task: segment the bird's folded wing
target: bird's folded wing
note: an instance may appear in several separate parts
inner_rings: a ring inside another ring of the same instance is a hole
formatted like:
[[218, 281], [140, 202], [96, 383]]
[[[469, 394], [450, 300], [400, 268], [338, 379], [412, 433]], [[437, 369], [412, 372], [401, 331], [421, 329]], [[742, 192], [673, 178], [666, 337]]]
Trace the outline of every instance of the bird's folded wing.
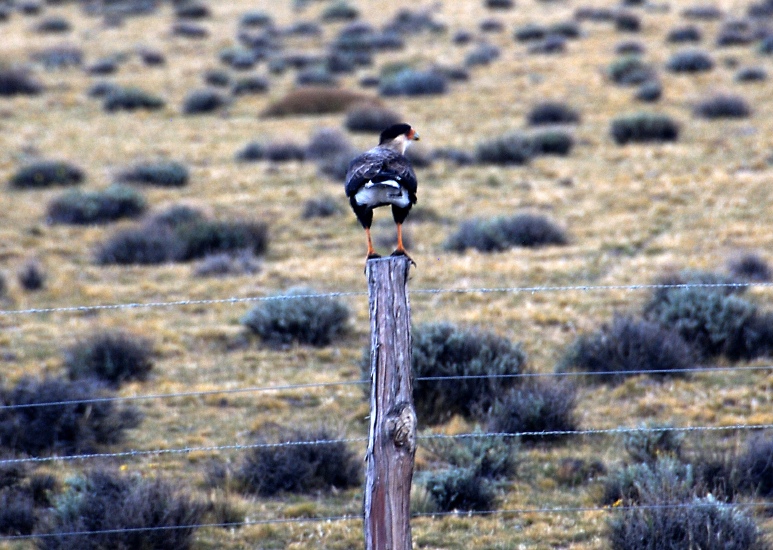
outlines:
[[[349, 198], [365, 185], [374, 183], [401, 186], [408, 190], [411, 194], [415, 194], [417, 189], [417, 183], [415, 174], [409, 160], [404, 156], [389, 150], [376, 148], [357, 157], [351, 162], [347, 174], [345, 186], [346, 193]], [[387, 184], [387, 180], [393, 183]]]

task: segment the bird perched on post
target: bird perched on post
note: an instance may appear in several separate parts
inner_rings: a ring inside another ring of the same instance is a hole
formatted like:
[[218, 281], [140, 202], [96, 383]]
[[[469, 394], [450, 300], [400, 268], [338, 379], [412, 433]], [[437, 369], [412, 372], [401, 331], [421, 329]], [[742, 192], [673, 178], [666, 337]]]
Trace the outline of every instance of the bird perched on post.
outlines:
[[405, 155], [405, 151], [413, 141], [419, 140], [419, 135], [409, 124], [401, 123], [389, 127], [381, 133], [378, 145], [353, 159], [348, 168], [345, 184], [345, 190], [353, 210], [366, 233], [367, 241], [367, 260], [380, 257], [373, 248], [370, 231], [374, 209], [382, 206], [391, 205], [393, 218], [397, 226], [397, 246], [392, 256], [403, 255], [415, 264], [404, 248], [402, 234], [402, 225], [409, 213], [411, 208], [417, 201], [417, 180], [410, 162]]

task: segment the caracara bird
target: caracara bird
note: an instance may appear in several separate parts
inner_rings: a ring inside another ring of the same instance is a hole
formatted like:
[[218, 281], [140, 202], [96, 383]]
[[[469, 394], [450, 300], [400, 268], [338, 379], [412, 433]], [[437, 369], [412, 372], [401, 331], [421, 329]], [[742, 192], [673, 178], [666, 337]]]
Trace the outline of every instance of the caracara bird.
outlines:
[[367, 239], [367, 260], [380, 257], [373, 248], [370, 231], [374, 208], [391, 205], [393, 218], [397, 226], [397, 246], [392, 256], [404, 255], [415, 264], [404, 248], [402, 236], [402, 225], [408, 215], [411, 208], [417, 201], [417, 180], [410, 162], [404, 153], [412, 141], [419, 140], [419, 135], [409, 124], [400, 123], [389, 127], [381, 133], [379, 145], [353, 159], [349, 166], [346, 177], [345, 190], [353, 210], [365, 230]]

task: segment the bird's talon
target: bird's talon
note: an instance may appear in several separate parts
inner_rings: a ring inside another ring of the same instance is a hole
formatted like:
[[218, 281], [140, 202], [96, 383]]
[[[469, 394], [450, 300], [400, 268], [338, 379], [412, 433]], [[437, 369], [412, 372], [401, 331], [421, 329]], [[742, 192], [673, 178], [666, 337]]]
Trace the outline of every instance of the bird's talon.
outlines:
[[417, 266], [416, 262], [403, 250], [397, 249], [391, 255], [391, 256], [396, 257], [402, 256], [409, 260], [410, 263], [415, 267]]

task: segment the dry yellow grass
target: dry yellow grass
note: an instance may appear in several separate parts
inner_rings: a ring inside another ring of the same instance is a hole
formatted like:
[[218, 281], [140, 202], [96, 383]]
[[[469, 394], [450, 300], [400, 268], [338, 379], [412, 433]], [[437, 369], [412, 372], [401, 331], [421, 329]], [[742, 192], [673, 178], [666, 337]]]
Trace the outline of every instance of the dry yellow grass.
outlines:
[[[524, 23], [565, 21], [581, 3], [520, 1], [515, 9], [496, 13], [508, 31], [488, 38], [503, 49], [501, 60], [472, 70], [469, 83], [454, 84], [449, 95], [417, 99], [395, 98], [385, 102], [418, 128], [427, 147], [473, 148], [479, 140], [521, 127], [529, 107], [544, 98], [567, 102], [582, 112], [576, 147], [568, 158], [543, 158], [521, 168], [457, 167], [440, 162], [419, 171], [419, 203], [453, 221], [513, 213], [523, 209], [544, 212], [567, 227], [572, 242], [565, 247], [486, 254], [445, 252], [442, 245], [454, 226], [431, 222], [408, 224], [418, 268], [412, 272], [412, 289], [645, 284], [667, 269], [718, 269], [738, 250], [772, 250], [773, 105], [768, 84], [744, 86], [741, 92], [755, 108], [752, 119], [728, 122], [694, 120], [689, 106], [706, 92], [733, 88], [733, 70], [720, 62], [713, 72], [695, 77], [663, 73], [664, 100], [647, 109], [668, 114], [682, 123], [683, 133], [676, 144], [616, 147], [607, 133], [613, 116], [640, 110], [630, 91], [607, 83], [604, 73], [622, 36], [608, 24], [581, 23], [586, 36], [570, 43], [564, 56], [532, 56], [512, 40], [511, 29]], [[45, 9], [66, 16], [76, 28], [66, 39], [35, 35], [28, 20], [16, 15], [1, 27], [0, 64], [27, 60], [31, 52], [64, 42], [82, 46], [89, 61], [144, 45], [159, 47], [167, 56], [166, 68], [144, 68], [133, 55], [113, 80], [154, 91], [168, 101], [158, 112], [108, 114], [85, 93], [93, 79], [76, 69], [37, 73], [49, 90], [34, 98], [0, 99], [0, 181], [6, 181], [29, 153], [70, 160], [88, 171], [88, 189], [105, 187], [116, 169], [143, 158], [169, 157], [191, 166], [191, 185], [180, 190], [148, 189], [145, 193], [152, 208], [184, 200], [206, 207], [217, 217], [256, 218], [270, 223], [270, 249], [259, 275], [220, 279], [193, 278], [191, 266], [101, 267], [92, 263], [93, 248], [116, 228], [46, 226], [45, 205], [61, 191], [2, 191], [0, 257], [11, 284], [3, 309], [261, 296], [302, 284], [323, 291], [363, 291], [364, 236], [353, 215], [299, 222], [303, 202], [324, 192], [344, 198], [342, 185], [320, 178], [311, 164], [236, 164], [233, 154], [249, 140], [290, 138], [303, 142], [319, 126], [341, 127], [342, 115], [261, 119], [258, 114], [292, 87], [292, 75], [275, 77], [269, 95], [239, 98], [224, 114], [184, 118], [179, 109], [188, 90], [201, 87], [203, 70], [217, 66], [217, 51], [233, 44], [237, 19], [254, 1], [211, 2], [210, 38], [200, 41], [169, 36], [173, 13], [167, 5], [154, 17], [129, 18], [120, 28], [108, 28], [73, 5]], [[351, 333], [328, 349], [266, 350], [255, 344], [231, 350], [243, 330], [239, 321], [250, 303], [1, 316], [0, 352], [8, 355], [0, 377], [9, 384], [22, 376], [60, 373], [62, 348], [97, 328], [120, 327], [154, 337], [158, 355], [152, 380], [122, 387], [124, 396], [358, 379], [360, 351], [367, 342], [367, 305], [364, 295], [345, 299], [355, 313]], [[251, 443], [251, 431], [269, 423], [313, 424], [328, 418], [346, 436], [365, 436], [367, 408], [357, 385], [306, 391], [229, 394], [225, 408], [215, 396], [140, 401], [146, 419], [118, 449], [154, 449]], [[532, 369], [550, 373], [568, 343], [620, 311], [637, 310], [645, 298], [641, 291], [412, 294], [414, 322], [441, 320], [480, 325], [524, 344]], [[658, 383], [635, 379], [616, 388], [586, 387], [580, 391], [580, 426], [606, 428], [653, 420], [681, 425], [719, 425], [772, 422], [772, 373], [700, 374], [694, 380]], [[604, 513], [518, 514], [476, 518], [416, 519], [414, 545], [423, 548], [604, 548]], [[503, 509], [596, 505], [598, 486], [591, 484], [569, 489], [551, 481], [559, 458], [575, 456], [619, 464], [619, 441], [591, 436], [562, 446], [525, 450], [521, 471], [499, 505]], [[359, 548], [363, 544], [359, 521], [251, 526], [233, 531], [202, 529], [195, 548]], [[361, 511], [361, 494], [354, 492], [284, 500], [244, 500], [248, 519], [355, 514]], [[162, 472], [202, 491], [203, 462], [217, 452], [142, 457], [126, 462], [127, 469], [146, 475]], [[450, 45], [450, 35], [423, 34], [407, 39], [407, 50], [378, 56], [377, 65], [407, 59], [418, 64], [459, 64], [466, 50]], [[643, 31], [634, 37], [647, 45], [646, 59], [661, 67], [673, 49], [663, 39], [689, 1], [679, 0], [663, 11], [643, 11]], [[488, 13], [481, 0], [445, 1], [436, 16], [452, 31], [475, 28]], [[33, 255], [45, 265], [50, 279], [44, 292], [24, 293], [11, 275]], [[374, 23], [415, 2], [359, 0], [365, 20]], [[715, 51], [716, 59], [773, 67], [747, 47]], [[262, 3], [285, 26], [297, 17], [288, 3]], [[320, 40], [291, 39], [288, 50], [320, 48]], [[56, 463], [48, 467], [61, 477], [82, 464]], [[314, 19], [325, 4], [313, 3], [302, 19]], [[722, 7], [740, 16], [742, 4], [723, 1]], [[719, 23], [700, 23], [710, 41]], [[768, 289], [754, 290], [759, 303], [770, 302]], [[373, 138], [355, 136], [357, 147], [370, 147]], [[363, 72], [342, 82], [353, 90]], [[391, 223], [375, 227], [377, 232], [393, 231]], [[327, 40], [340, 25], [330, 25], [324, 33]], [[238, 451], [220, 455], [238, 461]], [[593, 2], [611, 8], [613, 0]]]

